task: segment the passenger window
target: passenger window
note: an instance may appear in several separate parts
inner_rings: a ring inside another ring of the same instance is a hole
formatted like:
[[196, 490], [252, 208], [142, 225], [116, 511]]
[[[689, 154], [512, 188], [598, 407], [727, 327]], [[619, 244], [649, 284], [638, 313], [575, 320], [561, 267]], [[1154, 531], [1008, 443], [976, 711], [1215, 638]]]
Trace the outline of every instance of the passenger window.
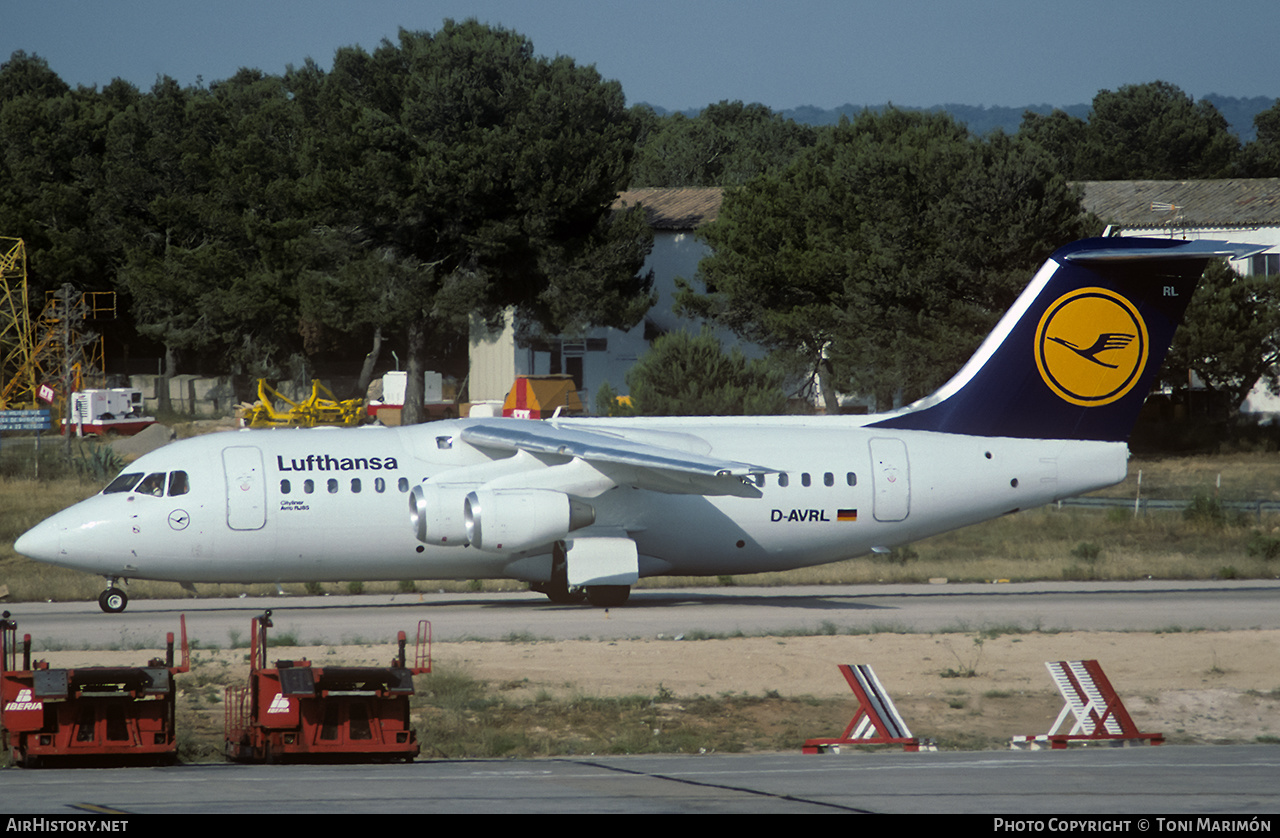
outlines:
[[338, 480], [331, 478], [327, 480], [327, 490], [330, 494], [337, 493], [338, 489]]
[[121, 493], [130, 491], [143, 477], [143, 473], [128, 473], [117, 476], [108, 486], [103, 489], [102, 493], [106, 494]]
[[290, 494], [291, 488], [290, 481], [286, 479], [282, 479], [280, 483], [280, 492], [283, 494]]
[[351, 481], [351, 491], [354, 493], [359, 493], [361, 490], [361, 480], [358, 478], [353, 478]]
[[163, 497], [167, 475], [164, 473], [155, 473], [148, 475], [135, 489], [135, 493], [148, 495], [156, 497]]
[[809, 473], [802, 473], [801, 480], [802, 486], [807, 487], [811, 486], [811, 478]]
[[383, 493], [385, 490], [385, 480], [379, 477], [375, 479], [374, 488], [377, 493]]
[[856, 474], [853, 472], [848, 472], [846, 477], [847, 483], [851, 487], [857, 485]]
[[398, 481], [398, 490], [403, 493], [409, 491], [409, 483], [406, 477], [401, 477]]
[[170, 497], [185, 495], [189, 490], [188, 474], [184, 471], [175, 471], [170, 473], [168, 493]]
[[824, 485], [828, 487], [834, 486], [834, 474], [829, 472], [824, 474]]
[[787, 473], [780, 473], [778, 476], [778, 483], [779, 487], [787, 487], [789, 484], [789, 477]]
[[303, 489], [305, 494], [310, 494], [314, 492], [314, 481], [311, 479], [306, 479], [303, 485]]

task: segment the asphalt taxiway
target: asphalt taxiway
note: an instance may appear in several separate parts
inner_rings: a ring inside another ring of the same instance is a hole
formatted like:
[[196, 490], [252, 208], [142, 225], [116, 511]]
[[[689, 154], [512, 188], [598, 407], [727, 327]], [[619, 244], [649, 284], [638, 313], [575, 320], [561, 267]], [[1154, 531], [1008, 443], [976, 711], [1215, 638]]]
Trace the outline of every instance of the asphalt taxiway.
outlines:
[[277, 630], [292, 633], [302, 643], [386, 642], [423, 619], [431, 620], [435, 640], [527, 638], [544, 639], [610, 639], [655, 637], [697, 632], [708, 635], [791, 633], [844, 633], [855, 629], [924, 632], [1010, 626], [1048, 631], [1142, 631], [1280, 628], [1280, 580], [1169, 581], [1143, 580], [1126, 582], [827, 586], [775, 588], [739, 587], [636, 590], [625, 607], [609, 609], [556, 605], [532, 592], [456, 594], [428, 593], [364, 596], [263, 597], [230, 599], [132, 600], [123, 614], [103, 614], [94, 602], [16, 603], [6, 606], [39, 648], [134, 647], [147, 642], [159, 646], [166, 632], [175, 631], [179, 613], [186, 613], [190, 635], [206, 645], [228, 646], [232, 637], [245, 638], [251, 617], [271, 608]]
[[[1038, 752], [857, 753], [831, 757], [792, 754], [566, 758], [531, 760], [421, 760], [407, 765], [303, 766], [196, 765], [155, 768], [5, 770], [0, 778], [0, 813], [9, 814], [368, 813], [495, 812], [513, 813], [666, 812], [890, 813], [894, 812], [1148, 814], [1165, 817], [1210, 813], [1280, 813], [1280, 746], [1256, 746], [1099, 748]], [[277, 631], [293, 632], [301, 643], [383, 642], [429, 618], [436, 639], [669, 637], [687, 632], [764, 634], [788, 631], [842, 632], [861, 627], [912, 631], [1009, 626], [1047, 630], [1280, 629], [1280, 581], [1216, 581], [993, 585], [844, 586], [813, 588], [716, 588], [636, 591], [627, 607], [606, 610], [554, 605], [536, 594], [427, 594], [236, 599], [134, 600], [124, 614], [104, 615], [93, 602], [9, 604], [21, 634], [32, 634], [37, 649], [156, 645], [186, 613], [190, 637], [211, 646], [246, 636], [250, 617], [272, 608]]]
[[588, 757], [533, 760], [423, 761], [405, 765], [333, 766], [264, 766], [208, 765], [159, 768], [6, 771], [0, 781], [0, 813], [56, 815], [95, 814], [140, 815], [188, 814], [605, 813], [1008, 813], [1045, 820], [1052, 815], [1146, 814], [1165, 818], [1222, 813], [1250, 816], [1280, 812], [1280, 747], [1256, 746], [1103, 748], [1045, 752], [893, 753], [812, 756], [790, 755], [621, 757]]

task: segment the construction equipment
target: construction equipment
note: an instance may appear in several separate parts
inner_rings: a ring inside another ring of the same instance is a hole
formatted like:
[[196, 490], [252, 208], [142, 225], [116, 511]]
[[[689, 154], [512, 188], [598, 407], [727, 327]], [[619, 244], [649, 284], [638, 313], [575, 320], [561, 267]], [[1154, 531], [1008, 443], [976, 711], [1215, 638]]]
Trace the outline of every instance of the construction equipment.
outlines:
[[174, 674], [190, 671], [185, 615], [180, 619], [182, 664], [174, 664], [174, 634], [167, 634], [167, 658], [150, 660], [145, 667], [118, 667], [96, 666], [56, 669], [41, 661], [31, 662], [31, 635], [23, 635], [22, 669], [17, 666], [16, 622], [6, 610], [0, 620], [0, 737], [16, 763], [26, 768], [55, 763], [87, 763], [172, 762], [176, 759]]
[[81, 389], [87, 384], [100, 385], [104, 376], [104, 342], [102, 336], [86, 330], [88, 322], [114, 319], [116, 315], [116, 295], [114, 291], [78, 292], [67, 283], [58, 290], [47, 292], [45, 304], [39, 316], [33, 319], [30, 312], [25, 244], [22, 239], [0, 237], [0, 343], [0, 409], [38, 407], [40, 388], [52, 382], [59, 384], [62, 394]]
[[267, 629], [272, 627], [271, 610], [252, 620], [249, 684], [226, 689], [226, 755], [234, 761], [263, 763], [310, 760], [413, 760], [420, 750], [410, 722], [409, 700], [414, 691], [412, 675], [430, 673], [430, 622], [419, 621], [413, 666], [406, 666], [406, 636], [402, 630], [398, 635], [398, 654], [389, 667], [316, 666], [307, 660], [281, 660], [273, 667], [267, 666]]
[[522, 375], [517, 377], [503, 404], [502, 416], [507, 417], [538, 419], [550, 418], [554, 415], [586, 415], [586, 411], [575, 388], [573, 378], [568, 375]]
[[908, 752], [937, 751], [935, 740], [914, 737], [899, 713], [891, 697], [881, 684], [870, 665], [843, 665], [838, 667], [854, 693], [859, 705], [853, 718], [839, 738], [818, 738], [805, 740], [802, 754], [839, 753], [841, 746], [899, 744]]
[[[310, 397], [300, 402], [291, 400], [269, 385], [264, 378], [258, 380], [258, 399], [255, 404], [238, 408], [238, 414], [245, 426], [253, 428], [334, 426], [349, 427], [359, 425], [365, 418], [363, 399], [337, 400], [333, 393], [317, 379], [313, 379]], [[291, 406], [286, 410], [277, 410], [274, 405], [277, 400]]]

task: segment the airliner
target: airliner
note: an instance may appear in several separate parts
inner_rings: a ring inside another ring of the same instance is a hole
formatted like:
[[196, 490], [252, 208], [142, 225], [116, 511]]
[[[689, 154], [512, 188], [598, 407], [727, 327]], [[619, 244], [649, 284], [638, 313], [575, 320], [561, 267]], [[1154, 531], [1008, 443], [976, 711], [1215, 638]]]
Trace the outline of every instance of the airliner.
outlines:
[[1105, 237], [1078, 241], [1056, 250], [963, 368], [936, 392], [896, 412], [861, 416], [461, 419], [404, 427], [233, 431], [176, 441], [135, 461], [98, 494], [51, 517], [19, 537], [14, 548], [31, 559], [102, 575], [108, 583], [98, 602], [105, 612], [123, 612], [128, 600], [121, 581], [148, 579], [209, 583], [510, 578], [525, 581], [557, 603], [623, 604], [637, 580], [648, 576], [746, 574], [823, 564], [890, 549], [936, 534], [1111, 485], [1125, 478], [1130, 433], [1204, 267], [1211, 258], [1244, 258], [1266, 248], [1218, 241]]

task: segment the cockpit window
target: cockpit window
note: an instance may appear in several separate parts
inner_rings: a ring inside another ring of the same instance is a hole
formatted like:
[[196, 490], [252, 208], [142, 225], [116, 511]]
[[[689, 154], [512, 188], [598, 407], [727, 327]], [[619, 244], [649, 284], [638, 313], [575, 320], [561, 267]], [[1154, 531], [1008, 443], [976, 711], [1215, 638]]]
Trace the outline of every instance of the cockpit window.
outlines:
[[169, 480], [168, 495], [172, 497], [186, 494], [189, 490], [188, 474], [184, 471], [175, 471], [170, 473]]
[[154, 473], [147, 476], [135, 489], [136, 493], [150, 495], [163, 498], [167, 474], [163, 473]]
[[140, 473], [125, 473], [118, 476], [101, 492], [104, 494], [122, 493], [130, 491], [142, 478], [144, 474]]

